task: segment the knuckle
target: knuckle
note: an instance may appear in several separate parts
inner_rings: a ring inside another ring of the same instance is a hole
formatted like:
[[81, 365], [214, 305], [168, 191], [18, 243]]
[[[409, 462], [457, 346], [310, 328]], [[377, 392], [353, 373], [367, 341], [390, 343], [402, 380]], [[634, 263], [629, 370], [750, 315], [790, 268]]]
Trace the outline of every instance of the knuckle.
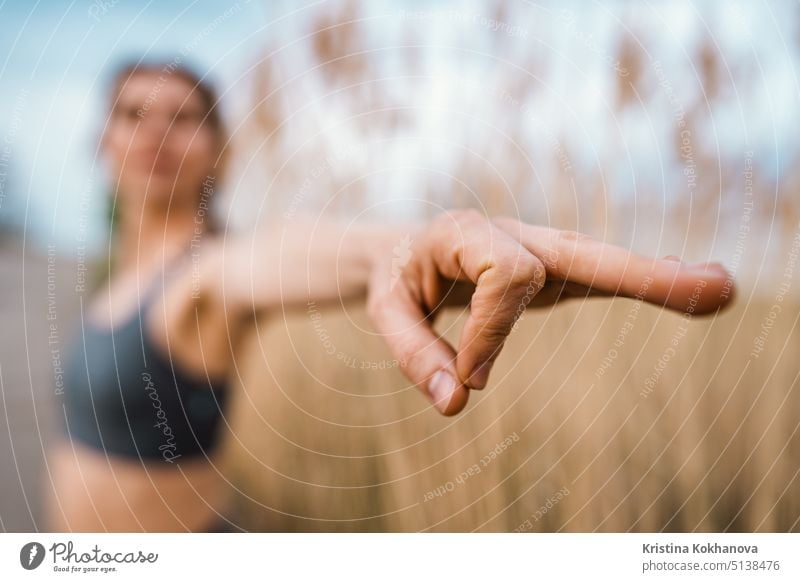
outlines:
[[487, 222], [487, 218], [479, 211], [473, 208], [467, 208], [463, 209], [457, 209], [448, 211], [444, 215], [447, 219], [454, 222], [459, 225], [472, 225]]
[[503, 229], [510, 226], [513, 226], [517, 221], [511, 217], [500, 215], [500, 216], [491, 217], [490, 221], [493, 225]]
[[500, 347], [504, 342], [511, 330], [507, 320], [508, 318], [504, 316], [497, 316], [486, 319], [482, 322], [479, 329], [480, 336], [487, 344], [492, 347], [487, 354], [481, 354], [480, 357], [485, 359]]
[[525, 287], [532, 286], [538, 291], [544, 284], [546, 276], [546, 271], [543, 263], [533, 255], [522, 255], [513, 258], [505, 268], [508, 273], [509, 282], [513, 286]]
[[487, 219], [484, 214], [476, 209], [472, 208], [469, 208], [460, 210], [460, 219], [467, 222], [485, 222]]
[[576, 242], [587, 241], [592, 240], [592, 237], [586, 234], [575, 231], [569, 230], [563, 230], [558, 232], [557, 236], [560, 241], [565, 242]]

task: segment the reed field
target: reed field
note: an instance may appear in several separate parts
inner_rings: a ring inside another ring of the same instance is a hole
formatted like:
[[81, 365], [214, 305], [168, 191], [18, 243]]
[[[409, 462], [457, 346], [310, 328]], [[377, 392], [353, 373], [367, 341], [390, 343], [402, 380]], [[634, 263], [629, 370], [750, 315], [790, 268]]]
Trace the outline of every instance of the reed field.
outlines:
[[[236, 359], [241, 396], [231, 417], [229, 470], [237, 525], [250, 530], [289, 531], [800, 531], [800, 345], [797, 259], [800, 246], [799, 139], [775, 119], [797, 120], [797, 106], [783, 106], [781, 86], [797, 88], [798, 6], [778, 3], [775, 7], [792, 25], [776, 25], [766, 13], [713, 2], [687, 16], [692, 33], [675, 25], [675, 3], [580, 11], [517, 2], [479, 3], [477, 11], [393, 11], [384, 35], [374, 32], [385, 13], [354, 2], [329, 4], [301, 18], [311, 43], [269, 43], [255, 64], [236, 146], [250, 155], [236, 169], [235, 201], [259, 192], [259, 216], [332, 215], [347, 218], [431, 216], [442, 208], [468, 206], [558, 228], [572, 229], [651, 255], [677, 254], [687, 261], [720, 260], [737, 279], [736, 299], [727, 311], [706, 318], [685, 317], [631, 299], [577, 299], [551, 310], [529, 310], [506, 344], [486, 391], [472, 392], [467, 410], [455, 418], [441, 418], [404, 378], [359, 305], [310, 307], [262, 318]], [[455, 343], [465, 314], [456, 310], [440, 313], [436, 329]]]
[[[479, 0], [469, 3], [332, 0], [264, 9], [257, 44], [235, 67], [218, 54], [247, 1], [192, 27], [181, 58], [211, 54], [226, 80], [221, 92], [229, 134], [226, 172], [209, 210], [225, 235], [246, 235], [267, 222], [327, 219], [378, 224], [428, 220], [447, 209], [471, 208], [553, 228], [578, 231], [647, 256], [676, 255], [687, 263], [720, 261], [736, 280], [734, 299], [722, 313], [689, 317], [633, 299], [575, 298], [548, 309], [527, 309], [506, 343], [485, 390], [473, 392], [463, 413], [443, 418], [405, 377], [367, 316], [364, 303], [312, 304], [259, 315], [234, 351], [234, 389], [220, 468], [229, 483], [227, 517], [235, 528], [251, 531], [453, 532], [800, 531], [800, 66], [800, 5], [796, 2], [544, 2]], [[107, 273], [109, 246], [88, 250], [87, 224], [108, 222], [103, 172], [52, 187], [54, 199], [30, 203], [21, 145], [53, 142], [80, 156], [69, 112], [46, 140], [20, 130], [16, 153], [0, 160], [9, 170], [7, 201], [0, 188], [4, 314], [8, 330], [0, 347], [3, 420], [0, 465], [13, 468], [0, 483], [4, 531], [41, 530], [41, 491], [49, 486], [45, 452], [62, 407], [55, 405], [50, 290], [58, 286], [59, 335], [80, 324], [84, 306], [74, 284], [80, 268]], [[36, 90], [27, 91], [28, 68], [22, 67], [17, 121], [51, 116]], [[456, 346], [467, 311], [453, 308], [437, 313], [436, 330]], [[30, 172], [58, 180], [73, 163], [33, 159]], [[64, 222], [69, 244], [45, 245]], [[55, 60], [53, 77], [79, 78]], [[21, 219], [14, 231], [3, 222], [14, 208]], [[397, 248], [414, 254], [414, 239], [400, 239]], [[70, 90], [82, 112], [85, 90]]]
[[[800, 405], [797, 320], [800, 310], [796, 301], [784, 304], [784, 314], [771, 329], [766, 350], [752, 357], [753, 342], [770, 307], [765, 301], [737, 302], [730, 311], [716, 318], [691, 321], [632, 300], [580, 300], [549, 313], [528, 313], [508, 342], [487, 390], [472, 394], [468, 410], [452, 420], [438, 415], [396, 369], [374, 369], [392, 365], [391, 355], [372, 338], [362, 309], [323, 311], [322, 328], [302, 313], [263, 323], [240, 362], [243, 395], [231, 417], [231, 476], [237, 487], [236, 524], [250, 530], [331, 531], [658, 531], [798, 531], [800, 524], [798, 409]], [[455, 313], [444, 315], [438, 325], [449, 339], [457, 338], [460, 317]], [[665, 365], [660, 364], [675, 337], [678, 344]], [[622, 337], [626, 320], [634, 323]]]

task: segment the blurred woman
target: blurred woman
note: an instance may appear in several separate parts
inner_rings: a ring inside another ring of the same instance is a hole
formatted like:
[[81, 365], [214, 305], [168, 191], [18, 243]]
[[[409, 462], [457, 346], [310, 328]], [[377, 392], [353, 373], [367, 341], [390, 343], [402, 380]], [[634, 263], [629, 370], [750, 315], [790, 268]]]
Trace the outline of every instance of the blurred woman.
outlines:
[[[525, 307], [544, 307], [570, 297], [622, 295], [697, 314], [715, 312], [733, 295], [726, 271], [718, 264], [685, 265], [674, 257], [654, 261], [575, 233], [524, 224], [511, 218], [488, 218], [471, 209], [443, 213], [429, 223], [394, 225], [302, 221], [270, 222], [247, 236], [226, 237], [209, 222], [209, 200], [222, 175], [227, 141], [214, 92], [189, 70], [161, 63], [121, 68], [113, 83], [101, 143], [112, 181], [115, 205], [109, 275], [84, 310], [67, 367], [63, 413], [64, 438], [50, 456], [50, 527], [57, 531], [203, 531], [224, 529], [225, 480], [218, 469], [218, 444], [230, 391], [231, 362], [243, 332], [256, 315], [314, 303], [361, 300], [404, 372], [442, 415], [453, 415], [465, 408], [470, 390], [486, 387], [491, 366]], [[470, 306], [458, 347], [447, 344], [432, 328], [433, 317], [445, 305]], [[407, 236], [413, 241], [409, 260], [399, 268], [392, 249]]]

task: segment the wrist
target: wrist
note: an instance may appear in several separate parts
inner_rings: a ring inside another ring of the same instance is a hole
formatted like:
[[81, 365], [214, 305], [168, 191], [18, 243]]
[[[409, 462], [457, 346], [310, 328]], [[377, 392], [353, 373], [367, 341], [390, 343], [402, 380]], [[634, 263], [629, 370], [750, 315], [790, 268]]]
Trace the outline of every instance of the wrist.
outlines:
[[367, 283], [371, 286], [379, 282], [388, 282], [392, 286], [391, 282], [397, 280], [400, 276], [404, 267], [409, 263], [420, 245], [427, 225], [422, 222], [404, 222], [406, 223], [377, 225], [369, 228], [369, 232], [364, 238], [365, 259], [368, 272], [368, 279]]

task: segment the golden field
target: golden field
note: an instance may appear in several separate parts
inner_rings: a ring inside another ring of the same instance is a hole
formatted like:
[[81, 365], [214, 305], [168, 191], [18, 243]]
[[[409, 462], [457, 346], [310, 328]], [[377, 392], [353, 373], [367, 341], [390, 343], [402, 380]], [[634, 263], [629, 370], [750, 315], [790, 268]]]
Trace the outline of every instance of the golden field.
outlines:
[[[771, 302], [749, 301], [740, 294], [730, 311], [694, 321], [632, 300], [578, 300], [551, 311], [527, 313], [507, 343], [485, 392], [472, 394], [468, 408], [456, 418], [441, 418], [395, 369], [369, 369], [392, 364], [391, 357], [372, 336], [362, 309], [331, 309], [316, 321], [304, 312], [264, 321], [239, 358], [242, 395], [232, 415], [230, 475], [236, 488], [235, 523], [249, 530], [331, 531], [800, 531], [800, 422], [798, 302], [787, 302], [768, 335], [766, 348], [755, 358], [751, 353]], [[446, 313], [436, 325], [450, 339], [458, 338], [459, 313]]]
[[[687, 261], [721, 260], [737, 279], [737, 297], [728, 311], [694, 321], [628, 299], [576, 301], [551, 310], [526, 313], [499, 360], [487, 390], [473, 395], [466, 411], [453, 419], [441, 418], [404, 379], [358, 305], [294, 312], [263, 319], [236, 360], [242, 395], [233, 414], [229, 470], [236, 496], [234, 519], [244, 529], [319, 531], [800, 531], [800, 421], [797, 250], [800, 239], [800, 157], [796, 138], [776, 138], [793, 110], [779, 107], [787, 79], [796, 79], [798, 39], [776, 46], [775, 23], [766, 13], [713, 2], [688, 17], [678, 3], [578, 11], [511, 1], [475, 4], [475, 10], [385, 10], [345, 0], [306, 10], [286, 38], [307, 37], [307, 43], [269, 41], [254, 65], [234, 149], [242, 150], [228, 209], [248, 208], [248, 218], [334, 215], [359, 220], [432, 215], [444, 208], [472, 207], [553, 227], [577, 230], [648, 255], [677, 254]], [[442, 313], [436, 328], [455, 342], [463, 313]], [[797, 16], [796, 6], [778, 4], [786, 18]]]

